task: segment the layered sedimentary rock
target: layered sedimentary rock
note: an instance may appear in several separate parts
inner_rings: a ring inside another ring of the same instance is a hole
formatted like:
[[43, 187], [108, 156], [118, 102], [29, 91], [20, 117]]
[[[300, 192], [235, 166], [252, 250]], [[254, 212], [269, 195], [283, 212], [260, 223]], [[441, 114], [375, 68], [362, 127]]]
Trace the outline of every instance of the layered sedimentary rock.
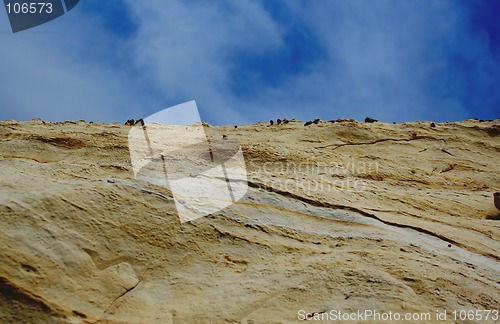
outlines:
[[28, 122], [0, 121], [0, 313], [0, 322], [79, 323], [257, 323], [294, 322], [308, 316], [365, 310], [405, 313], [431, 313], [434, 321], [436, 311], [498, 309], [500, 298], [500, 227], [492, 193], [499, 191], [500, 121], [468, 121], [430, 125], [431, 122], [397, 123], [320, 122], [304, 127], [303, 122], [293, 121], [279, 125], [264, 123], [234, 127], [205, 127], [206, 136], [215, 141], [223, 138], [239, 142], [245, 158], [249, 189], [244, 197], [227, 208], [190, 222], [180, 223], [170, 189], [134, 178], [127, 139], [130, 126], [79, 122], [50, 123], [36, 120]]

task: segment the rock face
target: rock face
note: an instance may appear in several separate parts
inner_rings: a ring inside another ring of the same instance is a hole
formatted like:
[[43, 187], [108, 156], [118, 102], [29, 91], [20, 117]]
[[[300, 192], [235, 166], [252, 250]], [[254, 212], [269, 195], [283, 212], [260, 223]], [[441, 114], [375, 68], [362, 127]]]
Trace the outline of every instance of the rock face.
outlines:
[[285, 128], [269, 127], [267, 123], [234, 127], [205, 127], [209, 138], [220, 139], [223, 133], [240, 142], [245, 156], [250, 189], [243, 199], [224, 210], [191, 222], [179, 223], [169, 189], [134, 179], [128, 151], [126, 126], [78, 122], [53, 123], [38, 121], [28, 122], [0, 121], [0, 259], [0, 322], [73, 323], [288, 323], [334, 311], [353, 312], [360, 310], [406, 313], [430, 313], [435, 321], [436, 310], [497, 309], [500, 301], [500, 225], [491, 195], [499, 189], [500, 121], [481, 122], [472, 120], [429, 127], [429, 122], [400, 124], [341, 122], [303, 126], [302, 122], [290, 121]]

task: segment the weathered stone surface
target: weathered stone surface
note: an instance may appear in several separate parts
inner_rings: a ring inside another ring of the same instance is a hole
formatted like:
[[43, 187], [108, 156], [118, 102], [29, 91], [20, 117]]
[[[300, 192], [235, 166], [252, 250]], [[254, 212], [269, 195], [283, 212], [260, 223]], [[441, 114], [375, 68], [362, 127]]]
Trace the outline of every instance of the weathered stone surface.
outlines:
[[299, 309], [308, 312], [373, 310], [404, 313], [462, 309], [498, 309], [500, 298], [500, 227], [492, 197], [500, 182], [498, 121], [484, 122], [470, 120], [457, 123], [442, 123], [433, 128], [426, 122], [394, 124], [378, 123], [321, 123], [304, 128], [303, 122], [291, 121], [283, 127], [269, 127], [268, 123], [221, 127], [206, 127], [207, 136], [219, 140], [223, 134], [240, 142], [246, 159], [250, 189], [241, 201], [215, 214], [180, 224], [169, 190], [134, 179], [128, 150], [126, 126], [82, 123], [0, 122], [0, 322], [81, 323], [227, 323], [297, 322]]

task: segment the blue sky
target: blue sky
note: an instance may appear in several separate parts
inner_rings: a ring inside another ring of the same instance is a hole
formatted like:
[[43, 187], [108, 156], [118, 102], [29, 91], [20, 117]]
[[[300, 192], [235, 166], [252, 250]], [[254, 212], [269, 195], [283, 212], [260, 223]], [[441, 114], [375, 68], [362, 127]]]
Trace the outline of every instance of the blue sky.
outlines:
[[453, 121], [470, 118], [493, 119], [500, 116], [500, 1], [463, 0], [415, 1], [382, 0], [248, 1], [147, 0], [80, 0], [80, 4], [67, 14], [46, 24], [12, 35], [5, 10], [0, 10], [0, 119], [28, 120], [36, 117], [56, 121], [81, 119], [108, 122], [144, 117], [163, 109], [190, 100], [196, 100], [203, 120], [213, 124], [241, 124], [286, 117], [300, 120], [350, 118], [361, 120], [368, 116], [387, 122], [418, 120]]

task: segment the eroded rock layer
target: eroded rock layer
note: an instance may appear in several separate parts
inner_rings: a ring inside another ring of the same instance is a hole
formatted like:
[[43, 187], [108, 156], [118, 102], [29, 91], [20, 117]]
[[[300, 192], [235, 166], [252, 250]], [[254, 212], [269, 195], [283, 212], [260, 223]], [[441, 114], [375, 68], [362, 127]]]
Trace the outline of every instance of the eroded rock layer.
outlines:
[[81, 323], [287, 323], [298, 321], [301, 310], [311, 314], [336, 310], [346, 312], [369, 309], [384, 312], [430, 312], [466, 309], [498, 309], [500, 298], [500, 229], [497, 210], [493, 203], [493, 192], [499, 191], [500, 121], [469, 121], [431, 125], [427, 122], [401, 124], [342, 122], [320, 122], [307, 126], [295, 121], [280, 125], [259, 124], [234, 127], [205, 127], [206, 135], [213, 140], [224, 139], [236, 141], [241, 145], [246, 162], [249, 190], [241, 200], [225, 209], [190, 222], [180, 223], [169, 188], [134, 179], [127, 141], [129, 126], [78, 122], [52, 123], [35, 120], [30, 122], [0, 121], [0, 259], [0, 322]]

